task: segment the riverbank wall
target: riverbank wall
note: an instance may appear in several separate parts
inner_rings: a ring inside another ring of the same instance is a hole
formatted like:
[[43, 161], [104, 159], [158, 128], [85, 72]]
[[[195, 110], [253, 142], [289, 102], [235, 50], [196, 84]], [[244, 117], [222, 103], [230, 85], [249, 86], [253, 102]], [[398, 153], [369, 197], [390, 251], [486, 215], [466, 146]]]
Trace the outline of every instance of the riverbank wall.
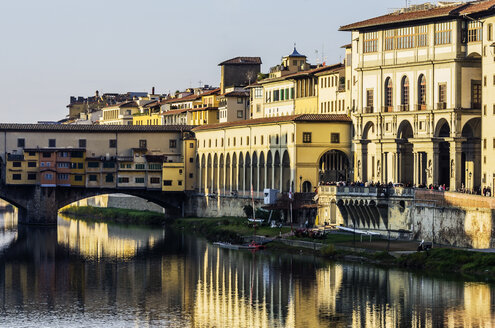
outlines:
[[109, 194], [105, 195], [101, 195], [88, 198], [78, 201], [70, 205], [77, 206], [82, 206], [103, 207], [124, 209], [144, 211], [150, 211], [160, 213], [165, 213], [164, 208], [156, 204], [141, 198], [129, 195], [123, 194]]
[[[245, 215], [243, 208], [247, 205], [252, 205], [252, 199], [248, 197], [218, 196], [195, 195], [188, 198], [187, 202], [185, 204], [184, 215], [188, 217], [244, 217]], [[256, 208], [263, 206], [263, 200], [255, 200], [254, 202]]]

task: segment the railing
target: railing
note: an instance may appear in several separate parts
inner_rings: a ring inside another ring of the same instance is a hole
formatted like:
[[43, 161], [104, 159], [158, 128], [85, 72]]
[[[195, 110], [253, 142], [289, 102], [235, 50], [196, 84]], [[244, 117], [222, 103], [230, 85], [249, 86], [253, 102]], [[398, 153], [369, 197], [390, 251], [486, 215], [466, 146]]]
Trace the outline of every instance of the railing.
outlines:
[[363, 109], [365, 109], [365, 113], [373, 113], [374, 111], [374, 107], [372, 106], [368, 106]]
[[446, 102], [441, 102], [437, 103], [437, 109], [442, 110], [446, 109]]
[[393, 106], [382, 106], [382, 112], [393, 112]]
[[402, 113], [403, 112], [409, 111], [409, 104], [402, 104], [400, 106], [399, 104], [399, 109]]
[[374, 197], [397, 196], [414, 196], [415, 189], [411, 188], [406, 188], [398, 186], [394, 187], [390, 187], [386, 186], [382, 187], [372, 187], [350, 186], [323, 186], [318, 187], [318, 194], [347, 195], [374, 196]]
[[416, 110], [420, 111], [421, 110], [426, 110], [426, 104], [417, 104], [416, 106]]

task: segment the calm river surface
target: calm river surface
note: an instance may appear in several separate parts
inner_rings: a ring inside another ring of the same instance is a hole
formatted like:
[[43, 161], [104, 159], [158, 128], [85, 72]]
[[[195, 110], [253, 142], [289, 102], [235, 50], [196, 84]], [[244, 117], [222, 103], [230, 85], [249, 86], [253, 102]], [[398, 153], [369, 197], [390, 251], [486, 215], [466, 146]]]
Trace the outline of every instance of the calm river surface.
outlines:
[[358, 264], [329, 263], [314, 257], [219, 249], [196, 237], [173, 234], [170, 230], [91, 223], [59, 217], [58, 228], [36, 228], [17, 226], [14, 213], [0, 213], [0, 327], [149, 327], [153, 326], [176, 327], [471, 327], [495, 327], [495, 285], [439, 279], [396, 270], [389, 270]]

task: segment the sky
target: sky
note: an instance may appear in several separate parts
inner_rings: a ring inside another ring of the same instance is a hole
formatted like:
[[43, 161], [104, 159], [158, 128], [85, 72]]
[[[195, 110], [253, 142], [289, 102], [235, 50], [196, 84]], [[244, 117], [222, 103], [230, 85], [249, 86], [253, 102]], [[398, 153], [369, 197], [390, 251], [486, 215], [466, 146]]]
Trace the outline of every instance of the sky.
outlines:
[[[311, 64], [323, 59], [328, 65], [342, 60], [344, 53], [340, 46], [350, 43], [350, 33], [337, 31], [340, 26], [388, 13], [391, 9], [405, 7], [405, 0], [207, 0], [203, 1], [149, 0], [132, 1], [128, 0], [0, 0], [0, 122], [33, 123], [39, 121], [57, 121], [68, 115], [67, 105], [71, 96], [92, 96], [97, 89], [101, 93], [124, 93], [128, 91], [149, 91], [154, 86], [157, 93], [167, 93], [204, 84], [219, 86], [220, 70], [218, 63], [237, 56], [260, 56], [263, 62], [262, 71], [267, 72], [270, 67], [280, 63], [281, 57], [291, 53], [295, 42], [299, 52], [307, 56]], [[426, 1], [408, 1], [413, 4]]]

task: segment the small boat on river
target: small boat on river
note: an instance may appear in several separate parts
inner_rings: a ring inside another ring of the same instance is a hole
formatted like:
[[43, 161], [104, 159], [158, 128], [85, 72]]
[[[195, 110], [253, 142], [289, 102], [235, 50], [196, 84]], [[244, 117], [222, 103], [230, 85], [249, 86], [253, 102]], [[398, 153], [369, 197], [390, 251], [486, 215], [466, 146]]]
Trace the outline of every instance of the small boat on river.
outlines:
[[265, 246], [261, 244], [251, 243], [246, 245], [234, 244], [229, 243], [225, 242], [214, 242], [213, 245], [223, 248], [229, 249], [233, 249], [240, 250], [238, 249], [258, 250], [263, 249], [266, 247]]

